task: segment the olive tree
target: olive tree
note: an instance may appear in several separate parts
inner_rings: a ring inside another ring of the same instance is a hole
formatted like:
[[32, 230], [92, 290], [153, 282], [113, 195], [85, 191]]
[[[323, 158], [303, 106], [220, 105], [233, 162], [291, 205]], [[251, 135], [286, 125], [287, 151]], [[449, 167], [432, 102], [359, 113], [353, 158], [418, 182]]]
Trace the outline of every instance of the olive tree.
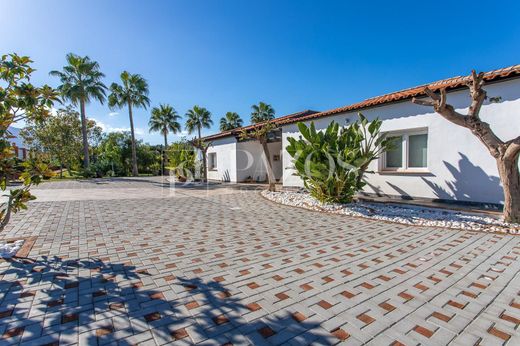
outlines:
[[470, 92], [471, 102], [466, 115], [455, 110], [453, 106], [447, 103], [447, 97], [446, 88], [441, 88], [437, 93], [426, 87], [423, 91], [429, 96], [429, 100], [413, 98], [412, 102], [420, 105], [431, 106], [440, 115], [449, 121], [455, 124], [468, 129], [482, 142], [496, 162], [500, 178], [503, 186], [504, 198], [504, 207], [503, 214], [505, 222], [520, 222], [520, 177], [519, 166], [520, 144], [520, 136], [509, 140], [503, 140], [498, 137], [491, 128], [489, 124], [480, 118], [480, 111], [483, 104], [487, 97], [486, 91], [483, 89], [484, 81], [484, 73], [477, 74], [474, 70], [467, 82]]

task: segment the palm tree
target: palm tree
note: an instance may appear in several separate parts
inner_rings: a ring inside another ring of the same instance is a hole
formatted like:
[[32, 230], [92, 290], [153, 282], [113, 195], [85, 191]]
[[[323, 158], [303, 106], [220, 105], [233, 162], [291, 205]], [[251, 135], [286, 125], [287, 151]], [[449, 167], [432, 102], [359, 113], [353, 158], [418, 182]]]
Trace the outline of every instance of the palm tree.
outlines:
[[263, 102], [259, 102], [259, 104], [257, 105], [253, 105], [252, 108], [251, 118], [251, 122], [255, 124], [273, 119], [275, 115], [275, 111], [272, 106]]
[[243, 122], [243, 121], [240, 117], [236, 112], [227, 112], [224, 117], [223, 116], [220, 120], [220, 131], [226, 131], [234, 129], [242, 126]]
[[112, 83], [110, 87], [111, 94], [110, 94], [108, 99], [110, 108], [122, 108], [126, 105], [128, 107], [130, 123], [132, 147], [132, 176], [138, 176], [137, 161], [134, 127], [133, 118], [133, 107], [142, 107], [146, 109], [150, 102], [148, 95], [149, 93], [147, 81], [139, 74], [131, 74], [127, 71], [123, 71], [120, 76], [122, 84]]
[[164, 145], [166, 150], [168, 145], [167, 136], [169, 132], [175, 134], [181, 131], [181, 124], [177, 121], [181, 118], [173, 107], [167, 104], [162, 104], [158, 107], [154, 107], [151, 112], [151, 117], [149, 122], [149, 126], [150, 132], [160, 132], [164, 137]]
[[[211, 113], [204, 107], [195, 106], [186, 113], [187, 120], [186, 123], [186, 129], [190, 134], [197, 130], [198, 136], [198, 146], [202, 149], [201, 132], [201, 128], [209, 128], [213, 123], [211, 119]], [[203, 157], [203, 182], [207, 181], [207, 172], [206, 151], [201, 149]]]
[[166, 105], [161, 104], [159, 107], [154, 107], [151, 112], [151, 117], [149, 121], [149, 129], [151, 133], [153, 131], [162, 133], [164, 137], [163, 165], [163, 171], [166, 175], [166, 170], [167, 158], [166, 151], [168, 146], [167, 137], [168, 133], [171, 132], [175, 134], [181, 131], [181, 126], [178, 120], [180, 117], [172, 106], [166, 104]]
[[93, 98], [103, 104], [106, 96], [106, 87], [101, 80], [105, 76], [100, 71], [99, 64], [95, 61], [91, 60], [88, 56], [81, 57], [72, 53], [66, 55], [67, 65], [63, 67], [62, 71], [51, 71], [49, 75], [59, 77], [62, 84], [58, 88], [64, 98], [69, 100], [75, 105], [80, 107], [83, 148], [83, 167], [88, 169], [89, 163], [89, 150], [86, 113], [85, 107]]

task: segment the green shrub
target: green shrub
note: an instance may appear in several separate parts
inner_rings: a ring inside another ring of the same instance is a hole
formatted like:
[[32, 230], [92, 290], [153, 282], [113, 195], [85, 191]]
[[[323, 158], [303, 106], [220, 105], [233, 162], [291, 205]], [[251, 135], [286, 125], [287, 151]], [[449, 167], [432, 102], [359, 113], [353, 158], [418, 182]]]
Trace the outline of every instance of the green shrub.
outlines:
[[316, 131], [313, 121], [308, 128], [304, 123], [298, 123], [298, 127], [301, 134], [300, 139], [288, 138], [289, 144], [286, 149], [291, 156], [296, 170], [296, 175], [300, 176], [304, 183], [305, 187], [314, 198], [321, 202], [334, 202], [347, 203], [351, 202], [356, 193], [362, 189], [365, 184], [363, 177], [367, 170], [369, 163], [391, 147], [391, 141], [380, 134], [381, 120], [377, 119], [370, 122], [359, 112], [359, 120], [348, 126], [340, 128], [339, 124], [333, 121], [325, 131]]
[[171, 144], [167, 152], [169, 168], [174, 171], [176, 176], [180, 178], [189, 178], [194, 177], [195, 171], [196, 152], [191, 144], [185, 141], [179, 141]]

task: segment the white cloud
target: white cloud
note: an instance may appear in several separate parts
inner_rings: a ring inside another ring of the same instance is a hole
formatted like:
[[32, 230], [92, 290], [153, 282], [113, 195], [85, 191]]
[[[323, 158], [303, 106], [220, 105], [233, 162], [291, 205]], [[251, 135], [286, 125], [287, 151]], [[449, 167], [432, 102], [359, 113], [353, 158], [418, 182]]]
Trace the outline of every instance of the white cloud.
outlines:
[[[96, 123], [103, 131], [108, 133], [115, 132], [123, 132], [130, 131], [130, 127], [114, 127], [108, 124], [103, 123], [103, 122], [96, 119], [92, 118]], [[141, 136], [145, 134], [145, 130], [139, 127], [135, 127], [137, 128], [134, 128], [135, 134]]]
[[119, 114], [119, 112], [111, 112], [107, 114], [110, 116], [115, 116]]

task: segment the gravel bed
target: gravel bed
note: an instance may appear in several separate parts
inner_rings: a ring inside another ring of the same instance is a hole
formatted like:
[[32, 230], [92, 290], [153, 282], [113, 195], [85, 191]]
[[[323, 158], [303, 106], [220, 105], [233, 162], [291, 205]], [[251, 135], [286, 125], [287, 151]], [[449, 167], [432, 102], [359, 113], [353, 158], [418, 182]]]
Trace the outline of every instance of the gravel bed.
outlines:
[[409, 205], [405, 206], [399, 204], [356, 202], [345, 204], [333, 203], [327, 204], [323, 204], [319, 202], [306, 193], [296, 192], [271, 192], [266, 190], [261, 192], [264, 197], [274, 202], [286, 205], [305, 208], [307, 209], [365, 218], [399, 223], [409, 225], [414, 225], [438, 227], [499, 233], [520, 234], [520, 224], [512, 224], [506, 223], [496, 218], [473, 213], [468, 213]]

